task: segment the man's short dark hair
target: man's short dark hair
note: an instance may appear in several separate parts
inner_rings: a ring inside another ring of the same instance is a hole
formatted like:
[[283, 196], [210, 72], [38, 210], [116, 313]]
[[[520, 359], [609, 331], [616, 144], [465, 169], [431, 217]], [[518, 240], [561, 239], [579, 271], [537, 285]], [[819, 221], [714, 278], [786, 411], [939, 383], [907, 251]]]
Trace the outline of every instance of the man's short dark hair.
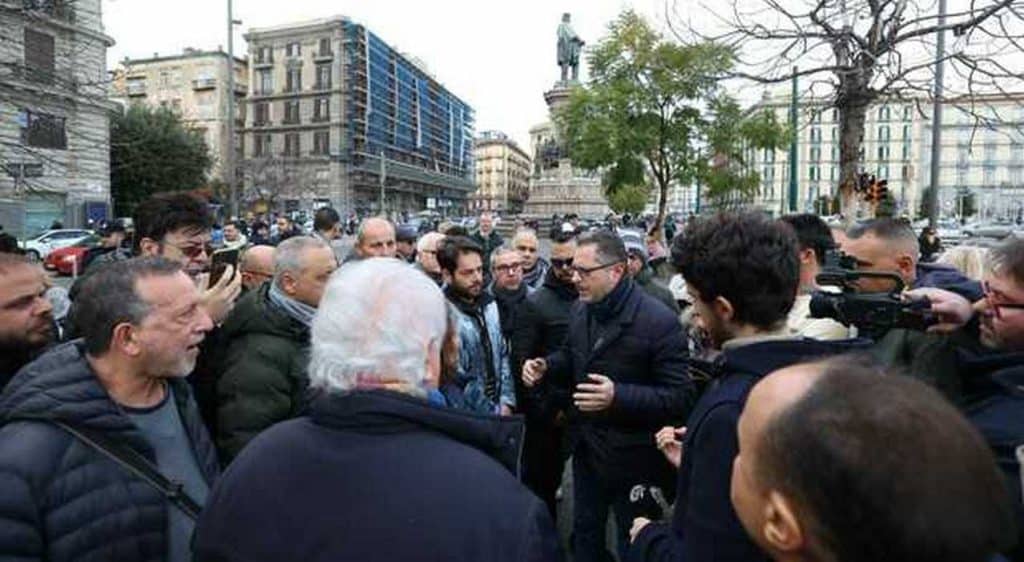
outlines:
[[13, 236], [7, 233], [0, 232], [0, 254], [8, 254], [21, 255], [25, 252], [19, 247], [17, 239]]
[[200, 233], [212, 228], [213, 218], [205, 202], [189, 194], [179, 193], [154, 196], [139, 204], [133, 213], [134, 239], [134, 249], [138, 253], [141, 240], [145, 238], [161, 243], [167, 234], [177, 230], [184, 229]]
[[1012, 545], [1015, 537], [1014, 515], [1005, 482], [985, 441], [964, 417], [934, 389], [914, 378], [882, 373], [868, 361], [826, 362], [825, 371], [803, 397], [770, 420], [761, 431], [755, 469], [767, 487], [778, 490], [794, 500], [810, 517], [807, 528], [813, 542], [830, 552], [824, 558], [844, 562], [868, 562], [882, 560], [913, 560], [917, 562], [983, 562]]
[[869, 220], [852, 226], [846, 231], [846, 236], [850, 239], [858, 239], [866, 235], [870, 234], [884, 241], [901, 241], [912, 242], [916, 246], [918, 242], [918, 238], [911, 227], [908, 223], [891, 218], [884, 217]]
[[811, 214], [795, 214], [783, 216], [780, 220], [791, 227], [796, 235], [801, 251], [809, 249], [814, 251], [818, 265], [824, 265], [827, 252], [836, 247], [830, 228], [819, 216]]
[[160, 257], [139, 257], [133, 259], [110, 262], [84, 278], [83, 285], [77, 293], [70, 312], [70, 320], [78, 335], [84, 339], [86, 351], [94, 356], [109, 350], [114, 328], [119, 324], [129, 322], [136, 325], [143, 321], [149, 312], [149, 305], [136, 293], [138, 279], [153, 276], [171, 276], [183, 270], [179, 263]]
[[326, 231], [331, 229], [341, 221], [340, 216], [336, 210], [330, 207], [323, 207], [315, 211], [313, 225], [314, 230], [321, 232]]
[[580, 248], [588, 245], [592, 245], [596, 246], [596, 253], [598, 261], [602, 264], [609, 264], [613, 263], [624, 262], [629, 258], [623, 241], [617, 234], [609, 230], [599, 230], [580, 235], [577, 240], [577, 244]]
[[576, 234], [573, 232], [562, 232], [560, 228], [552, 231], [550, 236], [552, 243], [559, 244], [563, 244], [571, 242], [576, 239]]
[[720, 296], [728, 300], [734, 309], [736, 321], [764, 328], [771, 328], [786, 317], [794, 302], [799, 280], [798, 244], [795, 235], [791, 229], [758, 213], [749, 212], [740, 214], [722, 213], [691, 221], [684, 232], [673, 240], [671, 252], [673, 264], [679, 269], [687, 283], [696, 288], [705, 302], [710, 302]]
[[1024, 239], [1017, 238], [1010, 236], [1002, 243], [990, 251], [990, 261], [992, 265], [992, 269], [1002, 275], [1008, 275], [1019, 285], [1024, 286]]
[[436, 257], [441, 269], [453, 275], [458, 268], [458, 260], [460, 256], [471, 253], [477, 253], [483, 260], [483, 250], [478, 244], [468, 237], [462, 236], [446, 236], [438, 246]]

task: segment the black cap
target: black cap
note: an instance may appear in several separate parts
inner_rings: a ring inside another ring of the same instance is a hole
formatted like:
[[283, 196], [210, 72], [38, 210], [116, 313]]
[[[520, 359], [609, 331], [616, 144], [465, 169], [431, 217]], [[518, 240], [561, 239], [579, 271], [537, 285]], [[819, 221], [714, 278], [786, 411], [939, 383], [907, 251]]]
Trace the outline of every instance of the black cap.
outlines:
[[416, 242], [417, 238], [417, 233], [415, 228], [409, 225], [399, 225], [396, 229], [396, 240], [399, 242]]

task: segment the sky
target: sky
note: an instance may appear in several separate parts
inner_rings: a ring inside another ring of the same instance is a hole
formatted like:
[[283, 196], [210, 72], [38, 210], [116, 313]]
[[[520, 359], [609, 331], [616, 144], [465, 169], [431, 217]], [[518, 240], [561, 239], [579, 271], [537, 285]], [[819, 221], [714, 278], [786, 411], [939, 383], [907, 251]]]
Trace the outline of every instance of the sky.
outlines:
[[[420, 58], [445, 87], [475, 108], [477, 131], [502, 130], [529, 151], [529, 128], [548, 119], [542, 92], [551, 88], [560, 75], [556, 60], [556, 30], [563, 12], [571, 13], [575, 32], [590, 45], [605, 34], [606, 27], [623, 9], [631, 7], [658, 25], [664, 21], [665, 0], [362, 0], [351, 2], [321, 0], [234, 0], [235, 19], [243, 20], [235, 35], [234, 53], [241, 55], [248, 51], [242, 35], [248, 29], [341, 15], [363, 24], [395, 48]], [[187, 47], [209, 50], [227, 46], [226, 0], [103, 0], [104, 31], [117, 41], [108, 51], [108, 68], [114, 68], [123, 59], [177, 54]], [[581, 64], [582, 78], [586, 78], [585, 64]]]

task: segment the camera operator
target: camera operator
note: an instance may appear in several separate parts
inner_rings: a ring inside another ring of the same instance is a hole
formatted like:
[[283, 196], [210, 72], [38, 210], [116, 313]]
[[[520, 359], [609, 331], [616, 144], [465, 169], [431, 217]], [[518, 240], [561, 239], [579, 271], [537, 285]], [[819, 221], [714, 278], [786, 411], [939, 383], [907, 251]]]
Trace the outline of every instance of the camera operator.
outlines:
[[[1024, 311], [1024, 239], [1011, 239], [990, 252], [988, 272], [983, 281], [983, 298], [975, 304], [953, 292], [929, 288], [910, 291], [908, 297], [927, 297], [931, 303], [931, 312], [939, 321], [925, 333], [896, 329], [877, 344], [874, 351], [885, 362], [905, 369], [912, 375], [932, 382], [960, 407], [981, 432], [992, 447], [1005, 473], [1019, 509], [1021, 500], [1020, 466], [1014, 454], [1015, 448], [1024, 443]], [[1018, 550], [1024, 550], [1019, 541]]]
[[[911, 227], [901, 222], [888, 218], [878, 218], [851, 227], [846, 233], [846, 238], [842, 244], [842, 251], [856, 259], [858, 272], [896, 272], [908, 288], [934, 287], [948, 290], [975, 302], [983, 296], [980, 284], [965, 277], [953, 268], [932, 264], [921, 263], [919, 259], [920, 250], [917, 238]], [[865, 293], [893, 291], [892, 282], [885, 279], [860, 279], [857, 283], [858, 290]]]

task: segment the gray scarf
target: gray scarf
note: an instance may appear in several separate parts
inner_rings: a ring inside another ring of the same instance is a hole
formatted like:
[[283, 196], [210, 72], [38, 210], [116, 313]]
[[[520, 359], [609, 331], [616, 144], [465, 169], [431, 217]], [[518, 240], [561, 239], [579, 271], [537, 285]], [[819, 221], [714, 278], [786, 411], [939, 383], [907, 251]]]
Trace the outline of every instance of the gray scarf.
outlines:
[[275, 282], [271, 281], [268, 295], [270, 303], [282, 311], [293, 319], [299, 322], [308, 328], [311, 328], [312, 322], [317, 310], [316, 308], [300, 302], [284, 294], [279, 288]]

